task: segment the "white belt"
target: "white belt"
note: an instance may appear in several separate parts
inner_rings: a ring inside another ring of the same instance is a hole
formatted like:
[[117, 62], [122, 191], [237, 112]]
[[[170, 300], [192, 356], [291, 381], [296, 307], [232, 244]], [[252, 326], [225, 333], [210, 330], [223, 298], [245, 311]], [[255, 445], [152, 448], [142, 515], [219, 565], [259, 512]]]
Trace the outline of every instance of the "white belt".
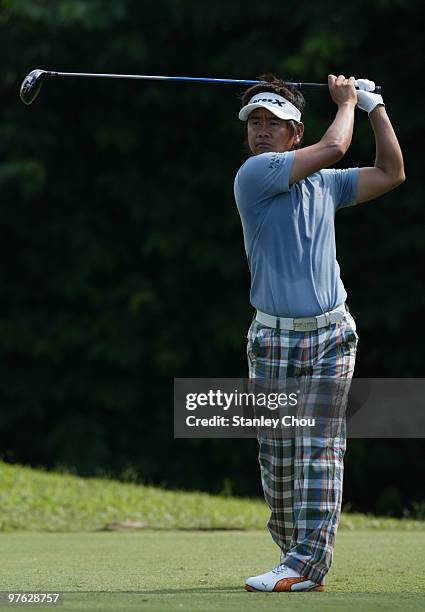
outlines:
[[344, 303], [333, 310], [314, 317], [294, 318], [287, 318], [270, 315], [257, 310], [255, 318], [258, 322], [268, 327], [287, 330], [298, 331], [313, 331], [329, 325], [334, 324], [343, 319], [346, 312], [348, 311]]

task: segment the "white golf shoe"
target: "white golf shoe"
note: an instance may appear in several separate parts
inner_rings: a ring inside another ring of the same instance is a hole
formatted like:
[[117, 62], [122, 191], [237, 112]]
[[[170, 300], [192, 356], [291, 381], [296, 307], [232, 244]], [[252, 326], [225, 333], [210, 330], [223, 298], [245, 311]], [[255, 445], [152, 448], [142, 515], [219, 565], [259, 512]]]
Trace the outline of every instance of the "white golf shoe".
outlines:
[[252, 592], [290, 592], [321, 591], [325, 591], [325, 586], [314, 582], [302, 576], [294, 570], [281, 563], [272, 570], [259, 576], [251, 577], [246, 580], [245, 589]]

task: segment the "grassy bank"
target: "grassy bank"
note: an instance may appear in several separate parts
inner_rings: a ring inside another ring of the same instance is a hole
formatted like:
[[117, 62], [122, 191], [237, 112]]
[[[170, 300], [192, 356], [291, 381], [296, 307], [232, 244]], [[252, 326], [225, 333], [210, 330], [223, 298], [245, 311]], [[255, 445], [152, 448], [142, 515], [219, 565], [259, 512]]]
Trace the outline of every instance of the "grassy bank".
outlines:
[[[203, 493], [163, 490], [159, 488], [144, 486], [99, 478], [82, 478], [67, 474], [54, 473], [0, 462], [0, 531], [62, 532], [87, 531], [121, 528], [182, 529], [264, 529], [268, 516], [268, 510], [263, 500], [238, 499]], [[360, 514], [342, 513], [340, 529], [356, 530], [361, 529], [412, 530], [425, 532], [425, 521], [372, 517]]]

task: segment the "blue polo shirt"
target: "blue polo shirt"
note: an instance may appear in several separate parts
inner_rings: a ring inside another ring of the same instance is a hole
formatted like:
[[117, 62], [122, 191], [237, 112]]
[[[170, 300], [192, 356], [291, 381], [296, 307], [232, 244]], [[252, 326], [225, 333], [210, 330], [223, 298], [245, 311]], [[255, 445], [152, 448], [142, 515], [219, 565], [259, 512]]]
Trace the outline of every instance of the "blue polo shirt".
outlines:
[[318, 315], [331, 310], [345, 302], [347, 295], [342, 281], [336, 255], [334, 216], [338, 209], [355, 204], [358, 179], [358, 168], [342, 169], [325, 169], [289, 186], [289, 179], [295, 151], [280, 153], [269, 152], [250, 157], [240, 168], [236, 176], [234, 186], [235, 199], [242, 222], [244, 241], [251, 277], [250, 301], [253, 307], [271, 315], [286, 317], [305, 317]]

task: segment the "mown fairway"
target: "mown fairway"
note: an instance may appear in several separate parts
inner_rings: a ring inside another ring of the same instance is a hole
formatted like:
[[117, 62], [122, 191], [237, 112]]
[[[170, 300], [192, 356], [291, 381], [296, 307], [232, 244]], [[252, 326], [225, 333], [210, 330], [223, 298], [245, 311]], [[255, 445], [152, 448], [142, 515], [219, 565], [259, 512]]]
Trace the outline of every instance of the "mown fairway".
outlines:
[[425, 533], [381, 530], [339, 531], [333, 568], [328, 577], [326, 593], [286, 594], [258, 594], [244, 592], [243, 585], [245, 577], [270, 569], [277, 561], [277, 550], [266, 531], [168, 531], [142, 530], [125, 532], [69, 533], [4, 533], [0, 535], [1, 562], [0, 591], [65, 591], [63, 610], [185, 610], [190, 611], [217, 610], [283, 610], [336, 611], [423, 610], [425, 605]]

